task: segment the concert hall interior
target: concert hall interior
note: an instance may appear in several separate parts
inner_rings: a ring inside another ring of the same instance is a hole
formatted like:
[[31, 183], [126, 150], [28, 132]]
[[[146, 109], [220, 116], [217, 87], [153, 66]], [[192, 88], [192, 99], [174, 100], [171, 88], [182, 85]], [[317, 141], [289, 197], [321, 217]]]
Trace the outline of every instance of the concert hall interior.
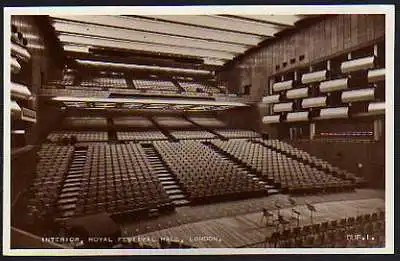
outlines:
[[385, 14], [285, 15], [210, 14], [206, 15], [80, 15], [55, 13], [48, 15], [11, 15], [10, 64], [10, 81], [5, 89], [10, 92], [10, 113], [11, 249], [52, 248], [130, 248], [135, 249], [198, 248], [384, 248], [386, 222], [385, 195]]

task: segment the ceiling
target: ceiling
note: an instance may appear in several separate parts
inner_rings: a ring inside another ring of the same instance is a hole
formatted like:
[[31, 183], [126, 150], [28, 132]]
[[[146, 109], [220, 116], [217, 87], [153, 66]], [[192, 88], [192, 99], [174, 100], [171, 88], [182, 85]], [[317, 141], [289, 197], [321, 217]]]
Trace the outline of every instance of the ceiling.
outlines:
[[286, 29], [293, 28], [297, 22], [307, 17], [303, 15], [217, 15], [181, 15], [127, 16], [108, 16], [98, 15], [86, 16], [50, 15], [50, 21], [62, 45], [67, 57], [75, 59], [79, 62], [84, 62], [88, 60], [96, 60], [129, 64], [136, 63], [157, 66], [164, 66], [206, 69], [212, 71], [222, 66], [229, 61], [251, 49], [265, 40], [273, 37], [278, 33]]

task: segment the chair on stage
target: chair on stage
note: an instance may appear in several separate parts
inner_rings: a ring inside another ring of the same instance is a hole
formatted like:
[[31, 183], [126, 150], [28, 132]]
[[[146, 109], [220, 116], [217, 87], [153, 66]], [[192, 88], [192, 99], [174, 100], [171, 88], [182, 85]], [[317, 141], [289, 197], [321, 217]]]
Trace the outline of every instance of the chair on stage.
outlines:
[[306, 203], [306, 205], [310, 212], [310, 216], [311, 224], [313, 224], [313, 212], [316, 212], [316, 208], [312, 205], [308, 203]]
[[[297, 225], [298, 227], [299, 225], [299, 218], [301, 214], [298, 210], [295, 209], [297, 208], [295, 208], [297, 204], [295, 200], [291, 198], [288, 198], [289, 202], [293, 208], [292, 209], [292, 213], [291, 220], [295, 220]], [[295, 214], [296, 216], [292, 215]]]
[[279, 214], [278, 219], [277, 227], [278, 229], [281, 224], [284, 230], [287, 229], [287, 226], [290, 225], [290, 221], [286, 220], [281, 214], [280, 216]]
[[270, 226], [274, 224], [271, 224], [270, 219], [274, 216], [273, 213], [272, 213], [265, 208], [263, 208], [262, 212], [261, 223], [260, 221], [261, 225], [263, 221], [265, 218], [266, 223], [265, 224], [266, 226]]

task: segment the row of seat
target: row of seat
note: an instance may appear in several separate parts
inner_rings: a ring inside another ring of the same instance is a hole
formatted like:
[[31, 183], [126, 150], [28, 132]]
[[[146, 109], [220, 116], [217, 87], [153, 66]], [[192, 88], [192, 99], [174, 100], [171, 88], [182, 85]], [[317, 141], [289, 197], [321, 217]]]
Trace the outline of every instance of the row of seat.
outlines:
[[72, 146], [61, 146], [50, 144], [43, 144], [38, 152], [39, 161], [37, 162], [35, 177], [32, 185], [30, 189], [31, 196], [28, 203], [28, 216], [35, 218], [43, 218], [54, 210], [54, 205], [58, 197], [59, 192], [63, 184], [64, 176], [68, 169], [69, 162], [72, 156], [74, 150]]
[[208, 147], [197, 141], [182, 141], [174, 143], [159, 141], [161, 142], [154, 142], [155, 149], [160, 153], [162, 159], [171, 170], [191, 201], [203, 200], [207, 198], [217, 198], [231, 197], [243, 195], [258, 195], [266, 193], [265, 188], [248, 176], [246, 171], [240, 168], [232, 162], [223, 158]]
[[168, 138], [160, 131], [122, 131], [124, 132], [118, 131], [117, 134], [117, 139], [121, 141], [144, 141], [163, 140], [167, 140]]
[[331, 165], [330, 163], [322, 159], [316, 157], [304, 151], [294, 147], [291, 145], [282, 141], [276, 140], [261, 140], [260, 142], [267, 146], [277, 150], [283, 153], [294, 157], [306, 163], [314, 166], [327, 172], [332, 173], [344, 179], [359, 182], [361, 182], [362, 178], [356, 177], [354, 174], [347, 171]]
[[75, 76], [74, 74], [66, 73], [64, 75], [63, 73], [62, 79], [58, 80], [52, 80], [48, 82], [48, 85], [56, 85], [65, 86], [69, 86], [73, 85], [75, 80]]
[[64, 130], [86, 130], [90, 129], [103, 130], [107, 130], [108, 125], [107, 122], [107, 118], [103, 117], [66, 117], [62, 119], [61, 128]]
[[[109, 140], [107, 131], [94, 131], [96, 129], [107, 129], [107, 122], [105, 118], [93, 119], [78, 118], [76, 119], [67, 119], [62, 123], [63, 129], [71, 129], [67, 130], [53, 132], [48, 135], [47, 139], [52, 142], [62, 142], [63, 139], [67, 138], [69, 139], [74, 136], [77, 142], [104, 141]], [[179, 140], [196, 139], [201, 140], [219, 138], [211, 132], [204, 130], [200, 130], [190, 122], [185, 120], [167, 119], [156, 119], [159, 125], [172, 130], [169, 130], [170, 135]], [[129, 130], [116, 132], [117, 139], [121, 141], [141, 141], [164, 140], [169, 139], [159, 130], [145, 130], [145, 128], [132, 127], [132, 131]], [[257, 138], [261, 136], [257, 133], [252, 131], [231, 130], [225, 129], [223, 130], [215, 130], [215, 132], [226, 138]], [[117, 122], [118, 126], [117, 129], [130, 129], [129, 124], [130, 120], [122, 120]], [[147, 122], [136, 122], [133, 124], [142, 124], [143, 126], [147, 124]], [[93, 131], [78, 131], [80, 129], [93, 129]], [[178, 130], [185, 128], [192, 129], [190, 130]]]
[[59, 142], [66, 138], [70, 138], [74, 136], [78, 142], [95, 141], [107, 141], [108, 139], [108, 134], [107, 132], [97, 131], [56, 131], [58, 132], [53, 132], [48, 135], [46, 138], [52, 142]]
[[97, 144], [88, 147], [86, 160], [83, 171], [83, 176], [84, 184], [82, 188], [81, 195], [77, 209], [77, 214], [80, 215], [92, 214], [98, 212], [106, 211], [110, 213], [118, 213], [131, 212], [155, 208], [159, 208], [171, 205], [171, 201], [156, 177], [153, 174], [144, 152], [141, 146], [133, 143], [127, 144]]
[[147, 80], [137, 79], [133, 79], [133, 85], [138, 89], [149, 89], [160, 90], [175, 91], [179, 91], [179, 89], [174, 83], [170, 81], [160, 80]]
[[179, 85], [187, 92], [198, 92], [215, 93], [221, 93], [221, 92], [218, 88], [204, 84], [192, 82], [186, 82], [178, 81]]
[[368, 214], [320, 223], [278, 231], [274, 232], [271, 236], [266, 238], [267, 247], [281, 247], [285, 248], [308, 247], [317, 248], [328, 247], [332, 248], [337, 247], [384, 247], [385, 241], [385, 213], [382, 211], [381, 211]]
[[127, 82], [126, 82], [125, 78], [115, 77], [108, 77], [102, 76], [104, 77], [95, 77], [91, 79], [81, 81], [80, 84], [81, 87], [99, 87], [118, 88], [128, 88]]
[[210, 139], [217, 138], [217, 136], [212, 133], [207, 131], [197, 130], [193, 130], [189, 131], [170, 131], [170, 134], [177, 139], [181, 140], [185, 140], [198, 139], [196, 140]]
[[260, 138], [261, 136], [260, 134], [254, 131], [249, 130], [245, 130], [227, 129], [215, 129], [214, 131], [222, 136], [226, 138]]
[[263, 179], [274, 183], [290, 193], [309, 193], [334, 191], [353, 188], [352, 182], [341, 179], [298, 161], [290, 158], [284, 155], [259, 144], [244, 140], [231, 140], [227, 141], [213, 140], [212, 143], [226, 153], [237, 159], [259, 173]]
[[210, 96], [210, 94], [205, 92], [194, 92], [187, 91], [180, 93], [184, 95], [184, 96], [193, 97], [205, 97]]
[[[312, 140], [312, 142], [329, 143], [377, 143], [377, 141], [372, 139], [363, 139], [345, 138], [334, 138], [317, 136]], [[301, 142], [302, 141], [308, 142], [311, 140], [304, 140], [298, 139], [297, 141]]]

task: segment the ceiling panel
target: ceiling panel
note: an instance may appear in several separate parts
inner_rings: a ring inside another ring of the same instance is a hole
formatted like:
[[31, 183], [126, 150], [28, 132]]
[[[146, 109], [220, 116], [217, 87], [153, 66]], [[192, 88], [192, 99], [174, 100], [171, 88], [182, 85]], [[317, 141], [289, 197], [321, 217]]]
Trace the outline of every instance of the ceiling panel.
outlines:
[[305, 18], [305, 16], [297, 15], [236, 15], [233, 17], [244, 18], [249, 19], [266, 23], [284, 26], [290, 27], [294, 27], [295, 23]]
[[193, 57], [199, 57], [204, 58], [208, 57], [229, 60], [235, 57], [235, 53], [220, 51], [209, 50], [196, 48], [182, 47], [171, 46], [159, 44], [151, 43], [130, 42], [128, 41], [112, 39], [100, 38], [77, 35], [70, 35], [62, 33], [58, 35], [60, 42], [65, 43], [79, 45], [97, 46], [98, 47], [119, 49], [134, 50], [144, 51], [148, 52], [164, 54], [170, 54], [186, 56]]
[[[140, 69], [141, 64], [149, 64], [146, 59], [154, 61], [162, 59], [174, 60], [179, 63], [183, 63], [183, 68], [191, 67], [188, 63], [196, 67], [201, 65], [208, 70], [212, 71], [264, 41], [272, 37], [283, 30], [297, 25], [295, 23], [307, 17], [302, 15], [175, 15], [137, 16], [77, 15], [73, 16], [63, 15], [53, 15], [50, 20], [61, 43], [68, 57], [78, 59], [84, 56], [103, 57], [103, 61], [118, 61], [120, 57], [131, 58], [132, 66], [119, 64], [115, 66], [134, 69]], [[154, 66], [173, 67], [160, 62]], [[106, 64], [84, 63], [85, 65], [102, 66]]]
[[50, 16], [56, 18], [79, 22], [86, 23], [117, 27], [121, 28], [165, 34], [210, 40], [240, 44], [247, 45], [252, 45], [254, 46], [264, 39], [263, 37], [254, 35], [255, 36], [240, 33], [228, 32], [221, 30], [210, 29], [187, 25], [178, 24], [133, 17], [117, 16]]
[[219, 16], [203, 15], [165, 15], [161, 16], [149, 16], [149, 17], [163, 20], [175, 22], [188, 24], [198, 26], [208, 27], [216, 29], [228, 30], [230, 31], [251, 34], [266, 36], [271, 37], [278, 32], [284, 28], [279, 26], [253, 21], [232, 18], [232, 17]]
[[76, 60], [76, 62], [81, 65], [87, 66], [91, 66], [100, 68], [104, 67], [104, 69], [109, 68], [139, 70], [151, 70], [155, 71], [176, 73], [178, 72], [192, 74], [206, 75], [210, 74], [210, 71], [206, 70], [194, 69], [188, 69], [178, 68], [168, 67], [150, 66], [146, 65], [128, 64], [121, 63], [105, 62], [99, 61], [83, 60], [79, 60], [80, 59]]
[[229, 43], [228, 43], [183, 37], [152, 33], [140, 31], [134, 31], [127, 29], [117, 28], [105, 26], [93, 25], [80, 23], [59, 21], [53, 21], [53, 26], [57, 32], [77, 34], [81, 35], [101, 37], [118, 39], [136, 42], [149, 43], [154, 43], [166, 45], [196, 48], [214, 50], [221, 50], [238, 54], [247, 50], [251, 46]]

